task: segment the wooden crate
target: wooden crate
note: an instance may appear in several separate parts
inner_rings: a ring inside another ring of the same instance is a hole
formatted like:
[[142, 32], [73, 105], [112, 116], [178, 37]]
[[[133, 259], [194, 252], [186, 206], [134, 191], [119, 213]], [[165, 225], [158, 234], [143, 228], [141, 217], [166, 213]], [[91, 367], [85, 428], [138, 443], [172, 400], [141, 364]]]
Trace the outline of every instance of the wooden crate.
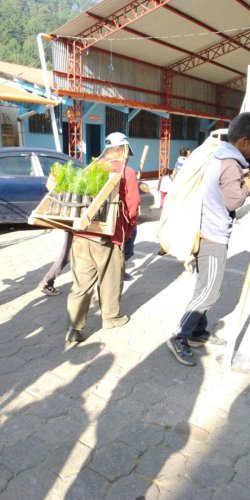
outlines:
[[[110, 173], [109, 178], [107, 182], [86, 210], [81, 217], [67, 217], [51, 215], [47, 213], [50, 202], [49, 194], [45, 196], [37, 207], [35, 211], [32, 212], [27, 222], [32, 225], [38, 225], [44, 227], [59, 228], [81, 232], [89, 232], [106, 235], [114, 235], [119, 203], [119, 187], [121, 175], [120, 173]], [[94, 218], [105, 201], [107, 201], [107, 208], [105, 221], [94, 220]]]

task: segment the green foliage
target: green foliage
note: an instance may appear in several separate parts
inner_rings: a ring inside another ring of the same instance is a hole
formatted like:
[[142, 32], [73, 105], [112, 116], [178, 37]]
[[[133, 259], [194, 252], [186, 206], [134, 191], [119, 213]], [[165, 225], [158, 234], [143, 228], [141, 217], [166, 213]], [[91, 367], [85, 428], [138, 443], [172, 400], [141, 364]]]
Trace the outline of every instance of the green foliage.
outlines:
[[61, 164], [59, 162], [55, 162], [51, 167], [50, 173], [54, 176], [57, 177], [58, 174], [61, 167]]
[[85, 174], [86, 184], [86, 190], [85, 194], [86, 194], [93, 198], [98, 194], [107, 181], [109, 176], [109, 170], [104, 162], [101, 162], [97, 160], [94, 160], [91, 165], [91, 168], [88, 169]]
[[[60, 168], [56, 167], [57, 168], [55, 176], [56, 178], [56, 184], [54, 190], [54, 192], [58, 193], [61, 192], [66, 192], [73, 193], [74, 191], [74, 180], [76, 173], [75, 169], [74, 169], [72, 161], [68, 161], [68, 162], [60, 166]], [[53, 168], [55, 164], [51, 167]]]
[[93, 198], [98, 194], [109, 178], [109, 170], [106, 164], [95, 159], [90, 165], [88, 169], [74, 168], [71, 160], [63, 165], [61, 165], [57, 162], [52, 165], [51, 172], [56, 178], [56, 182], [54, 190], [55, 193], [66, 192], [89, 196]]
[[[0, 0], [0, 17], [1, 21], [0, 42], [0, 60], [36, 67], [40, 67], [40, 63], [36, 39], [38, 32], [51, 33], [55, 29], [61, 26], [80, 14], [92, 5], [99, 2], [95, 0]], [[46, 57], [51, 60], [50, 51], [50, 45], [48, 45]]]
[[74, 193], [77, 194], [82, 195], [86, 194], [86, 177], [84, 174], [84, 170], [80, 169], [78, 169], [78, 170], [76, 173], [74, 185]]

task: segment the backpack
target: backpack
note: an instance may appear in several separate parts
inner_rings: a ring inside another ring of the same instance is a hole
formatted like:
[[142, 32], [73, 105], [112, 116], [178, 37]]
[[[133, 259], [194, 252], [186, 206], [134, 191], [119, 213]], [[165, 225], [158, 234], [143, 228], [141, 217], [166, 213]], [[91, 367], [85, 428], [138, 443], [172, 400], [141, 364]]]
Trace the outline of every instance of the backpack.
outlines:
[[212, 137], [208, 137], [201, 146], [195, 149], [187, 159], [172, 183], [172, 185], [165, 199], [157, 232], [157, 238], [161, 246], [167, 254], [174, 256], [178, 260], [183, 262], [186, 268], [199, 249], [202, 202], [202, 184], [204, 172], [207, 164], [220, 143], [219, 139]]

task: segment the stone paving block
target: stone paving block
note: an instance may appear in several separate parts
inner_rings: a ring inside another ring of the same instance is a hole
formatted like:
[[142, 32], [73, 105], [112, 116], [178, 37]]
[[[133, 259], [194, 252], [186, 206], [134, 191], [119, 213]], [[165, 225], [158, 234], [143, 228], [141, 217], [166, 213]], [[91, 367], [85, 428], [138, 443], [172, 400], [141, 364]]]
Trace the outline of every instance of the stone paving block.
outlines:
[[131, 423], [131, 424], [142, 419], [146, 412], [146, 408], [144, 404], [132, 399], [133, 398], [127, 398], [127, 399], [111, 402], [107, 405], [103, 414], [99, 419], [99, 429], [100, 433], [106, 433], [108, 428], [115, 429], [121, 429]]
[[164, 438], [165, 432], [164, 427], [154, 425], [150, 425], [142, 421], [136, 423], [132, 423], [128, 426], [123, 429], [120, 435], [119, 439], [124, 442], [144, 453], [150, 446], [156, 445], [162, 442]]
[[199, 384], [191, 384], [184, 380], [177, 384], [173, 385], [169, 387], [166, 396], [168, 400], [173, 401], [177, 404], [183, 406], [189, 410], [192, 410], [196, 402], [199, 398], [200, 389]]
[[75, 479], [80, 472], [82, 468], [86, 466], [90, 459], [91, 449], [80, 442], [72, 440], [72, 443], [66, 442], [58, 442], [58, 445], [57, 445], [51, 449], [51, 452], [44, 463], [44, 466], [47, 467], [59, 477], [65, 481], [69, 478]]
[[14, 416], [10, 417], [1, 427], [1, 431], [0, 438], [1, 447], [7, 447], [13, 445], [17, 442], [21, 440], [25, 439], [33, 434], [39, 426], [40, 417], [33, 416], [24, 411], [19, 413]]
[[165, 434], [164, 444], [174, 450], [183, 449], [183, 453], [187, 454], [184, 450], [189, 441], [196, 442], [200, 445], [200, 443], [206, 443], [208, 436], [208, 432], [196, 426], [194, 426], [185, 421], [181, 422], [174, 426], [166, 429]]
[[175, 453], [170, 449], [164, 446], [152, 446], [139, 458], [139, 462], [136, 471], [148, 480], [158, 479], [161, 482], [165, 480], [176, 478], [182, 478], [185, 474], [185, 458], [179, 453]]
[[79, 436], [87, 426], [89, 422], [88, 416], [83, 412], [81, 412], [81, 418], [75, 419], [69, 414], [55, 418], [46, 419], [42, 421], [36, 433], [37, 437], [49, 445], [50, 444], [54, 446], [61, 442], [74, 444], [78, 439]]
[[212, 500], [233, 500], [237, 499], [242, 500], [249, 500], [250, 496], [250, 489], [239, 483], [237, 479], [232, 481], [227, 485], [223, 487], [214, 493], [212, 497]]
[[90, 423], [86, 428], [79, 436], [78, 440], [85, 445], [90, 448], [93, 449], [96, 447], [100, 447], [102, 446], [102, 442], [101, 444], [99, 440], [97, 443], [97, 438], [96, 425]]
[[154, 404], [160, 402], [164, 398], [168, 398], [168, 390], [162, 387], [159, 387], [155, 382], [152, 377], [146, 381], [139, 382], [134, 387], [132, 395], [135, 400], [143, 402], [149, 407]]
[[[157, 500], [211, 500], [211, 492], [208, 492], [204, 489], [192, 482], [188, 477], [185, 477], [180, 480], [168, 480], [164, 481], [164, 478], [160, 483], [160, 493]], [[228, 500], [225, 497], [224, 500]], [[150, 498], [147, 500], [151, 500]]]
[[1, 346], [0, 354], [0, 358], [4, 358], [14, 355], [12, 354], [17, 354], [23, 347], [23, 343], [24, 343], [22, 338], [19, 338], [14, 340], [3, 343], [4, 342], [0, 342], [0, 348]]
[[[128, 476], [124, 477], [117, 480], [109, 489], [105, 500], [134, 500], [138, 499], [143, 500], [149, 498], [146, 493], [149, 487], [147, 481], [140, 474], [132, 473]], [[152, 495], [151, 498], [153, 500]]]
[[236, 460], [242, 455], [248, 454], [250, 449], [250, 434], [247, 435], [246, 433], [242, 431], [241, 427], [237, 429], [233, 428], [229, 425], [218, 428], [213, 432], [209, 433], [208, 437], [207, 442], [211, 449], [218, 450], [223, 449], [226, 456], [230, 456], [231, 459]]
[[38, 401], [31, 405], [28, 412], [31, 415], [35, 415], [44, 421], [45, 420], [60, 417], [67, 414], [72, 405], [72, 400], [68, 397], [58, 391], [57, 393], [53, 394], [52, 398], [45, 398]]
[[139, 452], [125, 444], [118, 441], [116, 441], [108, 445], [104, 446], [101, 448], [94, 451], [92, 458], [88, 466], [93, 470], [104, 476], [107, 479], [113, 481], [122, 476], [128, 475], [134, 468], [137, 464]]
[[250, 467], [250, 452], [245, 456], [240, 457], [236, 464], [235, 465], [235, 470], [236, 474], [235, 475], [235, 480], [240, 483], [246, 487], [250, 490], [250, 477], [249, 473]]
[[[106, 374], [110, 369], [112, 365], [113, 359], [112, 354], [107, 354], [99, 357], [93, 360], [94, 361], [87, 366], [87, 371], [85, 365], [83, 368], [83, 373], [74, 378], [71, 382], [61, 388], [62, 392], [68, 395], [74, 399], [82, 398], [88, 394], [94, 394], [99, 395], [104, 399], [106, 398], [102, 395], [102, 391], [98, 394], [98, 387], [101, 383]], [[65, 379], [64, 382], [65, 385]]]
[[211, 454], [207, 454], [207, 455], [200, 453], [193, 454], [187, 461], [187, 473], [189, 476], [195, 483], [208, 490], [214, 490], [223, 485], [227, 485], [234, 475], [234, 469], [232, 461], [224, 455], [223, 451], [215, 451], [213, 450]]
[[[52, 486], [53, 488], [58, 490], [58, 487], [61, 480], [56, 477], [50, 470], [41, 465], [36, 467], [31, 467], [17, 475], [14, 475], [8, 485], [4, 491], [0, 496], [1, 500], [12, 500], [16, 499], [21, 500], [42, 500], [52, 498], [49, 493]], [[57, 496], [58, 500], [63, 497]]]
[[7, 357], [3, 359], [1, 359], [0, 370], [0, 375], [9, 374], [15, 372], [21, 367], [26, 364], [26, 360], [16, 355], [12, 355]]
[[197, 402], [194, 407], [193, 411], [190, 416], [189, 420], [191, 424], [196, 425], [202, 428], [207, 430], [208, 432], [212, 432], [218, 427], [224, 427], [228, 422], [228, 415], [226, 411], [216, 407], [208, 404], [204, 405]]
[[18, 356], [22, 358], [27, 361], [34, 359], [39, 359], [46, 356], [50, 351], [51, 347], [47, 345], [43, 345], [39, 344], [40, 345], [28, 346], [30, 347], [27, 346], [23, 348], [18, 351]]
[[47, 445], [41, 440], [35, 436], [30, 435], [26, 439], [17, 441], [13, 444], [5, 448], [4, 454], [0, 455], [0, 463], [5, 466], [10, 470], [15, 473], [19, 473], [24, 470], [29, 468], [34, 467], [44, 461], [49, 452], [49, 446]]
[[66, 500], [101, 500], [105, 498], [108, 485], [108, 481], [103, 477], [94, 471], [86, 467], [79, 473], [75, 480], [68, 489], [63, 498]]
[[101, 397], [97, 396], [94, 394], [89, 394], [85, 399], [85, 400], [82, 407], [89, 417], [89, 421], [91, 422], [95, 422], [103, 411], [105, 411], [106, 406], [107, 402], [103, 399]]
[[[8, 419], [10, 417], [16, 414], [29, 408], [32, 404], [37, 402], [36, 398], [28, 393], [24, 390], [20, 390], [16, 389], [16, 393], [12, 391], [12, 384], [9, 379], [9, 393], [6, 391], [4, 396], [0, 400], [1, 409], [2, 415], [6, 415]], [[2, 385], [2, 379], [1, 381], [1, 387]]]
[[156, 404], [149, 408], [145, 420], [147, 422], [169, 427], [170, 426], [176, 425], [176, 423], [181, 422], [188, 418], [188, 411], [186, 408], [166, 399], [166, 400], [160, 402]]
[[61, 378], [49, 372], [45, 372], [40, 374], [42, 375], [34, 382], [29, 385], [26, 390], [30, 394], [39, 399], [39, 398], [43, 399], [43, 398], [52, 394], [61, 387], [63, 387], [65, 383], [65, 381]]
[[13, 473], [3, 465], [1, 463], [0, 468], [0, 499], [2, 495], [1, 494], [6, 488], [9, 481], [13, 475]]

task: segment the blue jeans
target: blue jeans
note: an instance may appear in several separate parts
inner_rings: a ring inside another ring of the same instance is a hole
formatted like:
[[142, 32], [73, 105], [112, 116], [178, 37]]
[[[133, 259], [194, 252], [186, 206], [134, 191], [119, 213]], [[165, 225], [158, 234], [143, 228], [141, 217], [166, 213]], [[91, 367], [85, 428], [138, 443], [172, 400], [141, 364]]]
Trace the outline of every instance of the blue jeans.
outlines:
[[125, 243], [125, 261], [129, 260], [134, 254], [134, 243], [137, 233], [137, 227], [136, 225], [133, 229], [131, 236]]

